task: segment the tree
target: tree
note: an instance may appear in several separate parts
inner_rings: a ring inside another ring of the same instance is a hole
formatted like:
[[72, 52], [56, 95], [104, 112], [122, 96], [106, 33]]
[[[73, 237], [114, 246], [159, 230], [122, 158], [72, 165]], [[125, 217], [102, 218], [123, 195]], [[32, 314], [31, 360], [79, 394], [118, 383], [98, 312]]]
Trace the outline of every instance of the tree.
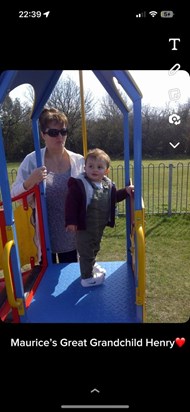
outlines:
[[92, 131], [89, 132], [89, 141], [94, 147], [96, 142], [96, 147], [100, 147], [104, 150], [113, 158], [123, 156], [124, 151], [123, 138], [123, 116], [120, 110], [109, 95], [102, 98], [102, 102], [100, 108], [100, 116], [94, 124], [94, 132], [92, 136]]
[[107, 120], [115, 118], [122, 118], [122, 115], [120, 110], [114, 102], [111, 96], [107, 95], [106, 96], [102, 98], [102, 100], [99, 113], [99, 117]]
[[30, 125], [30, 115], [31, 109], [27, 106], [23, 107], [20, 103], [19, 99], [12, 100], [8, 95], [0, 109], [0, 117], [2, 125], [3, 137], [4, 140], [5, 154], [8, 161], [15, 161], [22, 158], [23, 150], [23, 141], [26, 141], [26, 145], [27, 153], [30, 147], [30, 143], [32, 143], [32, 131]]

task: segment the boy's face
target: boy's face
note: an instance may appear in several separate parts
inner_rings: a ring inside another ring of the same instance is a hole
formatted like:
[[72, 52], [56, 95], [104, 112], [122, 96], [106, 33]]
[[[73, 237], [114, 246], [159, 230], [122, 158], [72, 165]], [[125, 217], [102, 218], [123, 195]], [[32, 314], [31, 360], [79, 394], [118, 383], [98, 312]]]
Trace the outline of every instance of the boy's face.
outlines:
[[87, 176], [91, 181], [96, 182], [101, 182], [103, 177], [107, 172], [107, 166], [106, 161], [102, 160], [104, 159], [89, 157], [87, 160], [85, 167], [85, 171]]

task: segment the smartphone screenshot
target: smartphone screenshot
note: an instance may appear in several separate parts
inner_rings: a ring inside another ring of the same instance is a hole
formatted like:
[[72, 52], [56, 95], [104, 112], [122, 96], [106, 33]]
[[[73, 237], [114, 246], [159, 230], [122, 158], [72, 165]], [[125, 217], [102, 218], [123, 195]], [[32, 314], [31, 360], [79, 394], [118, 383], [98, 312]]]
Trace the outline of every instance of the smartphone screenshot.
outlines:
[[134, 411], [186, 407], [188, 401], [187, 388], [190, 348], [190, 270], [190, 88], [188, 50], [187, 14], [181, 6], [163, 4], [108, 8], [106, 13], [100, 4], [85, 10], [67, 7], [63, 11], [53, 6], [14, 7], [11, 11], [5, 6], [1, 18], [2, 24], [5, 17], [11, 33], [11, 40], [5, 37], [4, 27], [0, 30], [2, 43], [2, 61], [0, 67], [0, 335], [0, 349], [4, 363], [1, 384], [2, 393], [6, 394], [8, 383], [11, 394], [6, 400], [6, 408], [53, 410], [128, 410]]

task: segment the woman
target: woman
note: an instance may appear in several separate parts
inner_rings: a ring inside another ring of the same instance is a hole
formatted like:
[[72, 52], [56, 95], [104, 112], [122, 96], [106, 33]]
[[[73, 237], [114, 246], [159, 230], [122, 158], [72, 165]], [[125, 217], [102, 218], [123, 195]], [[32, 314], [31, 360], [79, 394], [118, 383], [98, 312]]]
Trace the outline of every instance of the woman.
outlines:
[[[21, 193], [30, 189], [44, 180], [46, 185], [46, 192], [47, 212], [52, 258], [53, 263], [60, 263], [77, 262], [76, 237], [74, 233], [65, 232], [65, 218], [64, 214], [65, 206], [65, 202], [67, 191], [67, 183], [70, 177], [75, 177], [84, 170], [84, 159], [82, 155], [69, 151], [65, 147], [67, 132], [68, 120], [65, 114], [54, 108], [49, 109], [45, 108], [42, 112], [39, 118], [40, 131], [41, 136], [45, 143], [45, 147], [41, 149], [42, 162], [43, 166], [39, 168], [36, 167], [36, 156], [35, 152], [28, 154], [22, 162], [18, 170], [16, 179], [12, 186], [11, 193], [12, 197], [19, 195]], [[37, 236], [37, 225], [36, 226], [36, 238]], [[37, 239], [37, 243], [39, 246], [39, 239]]]

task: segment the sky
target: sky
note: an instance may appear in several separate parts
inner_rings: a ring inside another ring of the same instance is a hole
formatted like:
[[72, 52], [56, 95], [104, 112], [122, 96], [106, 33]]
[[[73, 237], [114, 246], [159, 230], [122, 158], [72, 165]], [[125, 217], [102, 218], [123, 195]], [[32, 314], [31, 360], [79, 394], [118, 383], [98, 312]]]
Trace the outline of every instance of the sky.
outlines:
[[[168, 104], [171, 109], [175, 108], [176, 104], [183, 104], [187, 102], [188, 98], [190, 98], [190, 78], [188, 72], [181, 70], [174, 71], [175, 67], [169, 70], [153, 71], [145, 70], [129, 71], [143, 95], [142, 104], [146, 105], [148, 104], [152, 107], [164, 107]], [[96, 106], [98, 111], [100, 100], [101, 102], [102, 97], [107, 95], [107, 93], [92, 71], [88, 70], [83, 70], [83, 82], [84, 92], [89, 89], [97, 102]], [[14, 98], [18, 97], [22, 102], [26, 100], [26, 86], [20, 86], [10, 93], [10, 97], [14, 99]], [[70, 71], [64, 70], [61, 78], [64, 78], [68, 76], [79, 85], [79, 70], [74, 70]]]

